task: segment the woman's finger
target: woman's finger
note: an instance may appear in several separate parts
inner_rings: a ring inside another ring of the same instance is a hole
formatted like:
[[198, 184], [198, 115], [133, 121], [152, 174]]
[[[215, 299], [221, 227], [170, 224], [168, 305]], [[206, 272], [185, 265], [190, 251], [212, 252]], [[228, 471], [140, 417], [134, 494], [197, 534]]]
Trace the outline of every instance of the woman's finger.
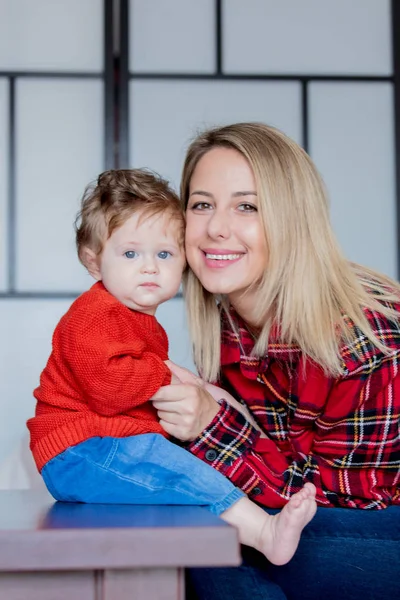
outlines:
[[163, 402], [170, 401], [178, 401], [191, 396], [196, 393], [196, 386], [188, 384], [174, 384], [160, 387], [150, 400], [154, 401], [155, 400]]
[[173, 402], [166, 400], [165, 401], [161, 400], [154, 400], [156, 401], [152, 401], [153, 406], [155, 407], [157, 411], [162, 411], [174, 413], [181, 413], [181, 406], [179, 402], [177, 401]]
[[161, 421], [176, 425], [181, 421], [178, 414], [177, 413], [161, 410], [157, 412], [158, 416], [161, 423]]
[[196, 374], [183, 367], [179, 366], [174, 363], [170, 361], [166, 361], [167, 365], [173, 374], [178, 377], [179, 380], [184, 383], [191, 383], [197, 385], [203, 385], [203, 380]]
[[172, 371], [171, 373], [171, 381], [170, 383], [174, 385], [178, 385], [182, 383], [182, 382]]
[[175, 437], [174, 433], [175, 429], [175, 426], [170, 424], [170, 423], [161, 419], [160, 420], [159, 422], [163, 429], [169, 434], [174, 436]]
[[182, 441], [190, 441], [195, 438], [189, 436], [187, 432], [178, 425], [167, 422], [163, 420], [160, 420], [160, 424], [165, 431], [170, 435]]
[[192, 440], [196, 438], [214, 418], [220, 409], [219, 405], [209, 393], [202, 387], [190, 384], [172, 385], [161, 387], [151, 399], [158, 412], [167, 409], [167, 412], [176, 413], [177, 425], [170, 425], [176, 427], [172, 433], [169, 427], [166, 432], [183, 441]]

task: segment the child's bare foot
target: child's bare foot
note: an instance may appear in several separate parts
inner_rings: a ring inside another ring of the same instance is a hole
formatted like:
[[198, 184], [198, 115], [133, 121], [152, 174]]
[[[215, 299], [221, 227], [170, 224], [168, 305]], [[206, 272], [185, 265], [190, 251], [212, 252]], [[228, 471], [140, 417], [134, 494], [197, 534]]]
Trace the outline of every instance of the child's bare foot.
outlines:
[[280, 513], [274, 516], [269, 515], [261, 531], [257, 549], [264, 553], [270, 562], [277, 565], [282, 565], [288, 562], [294, 554], [297, 548], [302, 530], [314, 516], [317, 508], [315, 498], [316, 491], [315, 486], [311, 483], [307, 482], [302, 490], [292, 496]]

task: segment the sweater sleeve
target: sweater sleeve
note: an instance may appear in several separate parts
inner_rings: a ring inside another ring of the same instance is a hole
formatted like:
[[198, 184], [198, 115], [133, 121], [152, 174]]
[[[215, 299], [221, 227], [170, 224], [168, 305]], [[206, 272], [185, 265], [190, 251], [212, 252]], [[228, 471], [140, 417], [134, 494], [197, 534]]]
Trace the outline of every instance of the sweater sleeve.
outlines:
[[289, 439], [283, 440], [262, 437], [238, 412], [223, 401], [219, 412], [206, 430], [187, 449], [221, 472], [235, 484], [253, 497], [259, 503], [269, 507], [282, 507], [291, 495], [298, 491], [306, 481], [313, 482], [317, 489], [317, 500], [320, 505], [359, 508], [385, 508], [398, 493], [397, 474], [399, 449], [398, 422], [400, 411], [400, 381], [397, 375], [397, 361], [389, 357], [382, 357], [370, 368], [358, 373], [349, 374], [330, 385], [325, 377], [315, 380], [311, 389], [308, 381], [301, 391], [297, 410], [298, 422], [291, 429]]
[[[85, 321], [79, 320], [79, 314], [70, 319], [60, 335], [59, 344], [63, 364], [68, 368], [89, 407], [94, 411], [104, 416], [111, 416], [124, 413], [131, 409], [147, 402], [161, 386], [169, 384], [171, 379], [170, 372], [164, 363], [164, 358], [149, 350], [146, 342], [137, 335], [132, 335], [132, 324], [127, 321], [114, 305], [103, 309], [101, 315], [85, 315]], [[165, 360], [167, 355], [165, 350]]]

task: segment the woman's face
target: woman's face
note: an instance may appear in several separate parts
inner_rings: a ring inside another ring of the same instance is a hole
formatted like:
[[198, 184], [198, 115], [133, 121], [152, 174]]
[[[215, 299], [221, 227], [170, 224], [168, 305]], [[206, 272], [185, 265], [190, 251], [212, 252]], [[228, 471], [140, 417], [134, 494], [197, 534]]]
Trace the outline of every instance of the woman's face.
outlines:
[[254, 175], [248, 162], [239, 152], [233, 149], [218, 147], [207, 152], [199, 161], [195, 169], [190, 183], [189, 198], [187, 207], [186, 248], [187, 260], [191, 268], [205, 288], [211, 293], [227, 295], [233, 306], [238, 307], [241, 303], [243, 292], [249, 291], [245, 299], [251, 298], [250, 287], [259, 281], [267, 267], [267, 245], [261, 219], [257, 209], [258, 203]]

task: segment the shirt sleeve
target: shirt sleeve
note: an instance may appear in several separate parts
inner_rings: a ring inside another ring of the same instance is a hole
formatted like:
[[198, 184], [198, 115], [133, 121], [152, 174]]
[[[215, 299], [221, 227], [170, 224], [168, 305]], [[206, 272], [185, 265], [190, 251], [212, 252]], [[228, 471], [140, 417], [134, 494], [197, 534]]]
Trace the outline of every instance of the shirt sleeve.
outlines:
[[100, 319], [96, 318], [86, 322], [85, 327], [80, 329], [71, 324], [63, 331], [63, 344], [64, 360], [89, 407], [95, 412], [104, 416], [111, 416], [124, 413], [148, 401], [161, 386], [169, 384], [171, 378], [169, 370], [160, 356], [148, 350], [147, 344], [138, 336], [132, 335], [132, 325], [128, 325], [112, 308]]
[[397, 483], [400, 447], [398, 434], [400, 407], [400, 384], [397, 375], [397, 359], [381, 356], [366, 368], [347, 375], [333, 383], [321, 374], [311, 377], [300, 387], [296, 413], [285, 441], [262, 436], [236, 410], [222, 402], [220, 410], [208, 428], [188, 446], [189, 451], [210, 464], [262, 505], [279, 508], [309, 480], [317, 487], [317, 500], [320, 505], [366, 508], [385, 508], [400, 491]]

